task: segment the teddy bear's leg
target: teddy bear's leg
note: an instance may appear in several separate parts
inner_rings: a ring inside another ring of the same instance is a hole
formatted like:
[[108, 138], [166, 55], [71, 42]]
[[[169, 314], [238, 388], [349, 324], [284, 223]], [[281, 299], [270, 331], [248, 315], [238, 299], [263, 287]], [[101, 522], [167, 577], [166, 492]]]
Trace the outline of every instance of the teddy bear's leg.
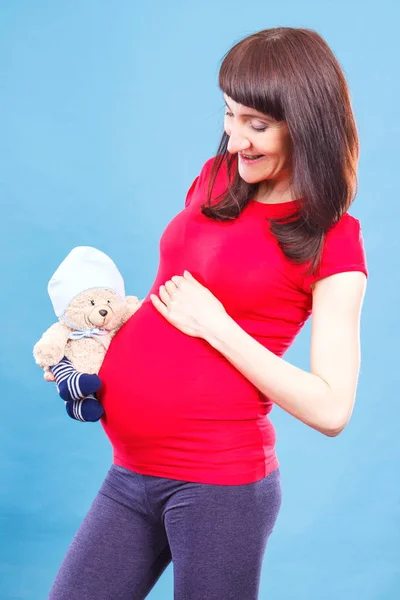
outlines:
[[55, 376], [57, 388], [61, 397], [66, 401], [80, 400], [97, 391], [101, 385], [101, 381], [98, 375], [83, 373], [76, 370], [68, 359], [65, 356], [60, 362], [52, 366], [50, 370]]
[[99, 420], [103, 416], [104, 412], [103, 407], [93, 394], [91, 394], [84, 398], [77, 400], [70, 400], [65, 402], [66, 411], [71, 418], [81, 421], [88, 422], [94, 422]]

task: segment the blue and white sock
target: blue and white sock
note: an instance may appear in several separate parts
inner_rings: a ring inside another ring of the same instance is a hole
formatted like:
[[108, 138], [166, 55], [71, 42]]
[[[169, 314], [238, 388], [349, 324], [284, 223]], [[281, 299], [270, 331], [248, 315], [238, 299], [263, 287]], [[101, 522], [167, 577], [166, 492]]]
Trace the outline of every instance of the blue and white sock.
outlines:
[[98, 375], [79, 372], [73, 367], [71, 361], [65, 357], [58, 363], [50, 368], [51, 372], [54, 374], [58, 391], [61, 397], [66, 401], [75, 401], [85, 398], [94, 393], [101, 387], [101, 381]]
[[86, 422], [94, 422], [99, 420], [104, 415], [104, 410], [101, 404], [92, 393], [87, 397], [82, 399], [66, 401], [65, 405], [67, 413], [73, 419]]

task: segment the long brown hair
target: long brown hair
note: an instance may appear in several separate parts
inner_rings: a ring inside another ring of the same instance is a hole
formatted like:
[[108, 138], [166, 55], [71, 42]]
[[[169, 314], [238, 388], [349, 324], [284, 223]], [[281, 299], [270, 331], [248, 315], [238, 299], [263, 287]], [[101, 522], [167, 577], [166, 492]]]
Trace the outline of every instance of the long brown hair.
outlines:
[[[339, 63], [323, 38], [313, 30], [285, 27], [279, 27], [261, 31], [244, 38], [231, 48], [224, 57], [219, 72], [219, 88], [236, 102], [271, 116], [276, 120], [287, 122], [292, 146], [292, 184], [295, 197], [301, 199], [301, 208], [289, 219], [271, 219], [271, 229], [286, 256], [296, 263], [310, 262], [312, 271], [318, 266], [325, 234], [348, 209], [354, 199], [357, 188], [357, 167], [359, 152], [359, 142], [347, 84]], [[228, 137], [224, 131], [210, 177], [207, 201], [202, 207], [202, 212], [211, 219], [225, 221], [237, 218], [259, 187], [259, 183], [249, 184], [242, 179], [237, 170], [237, 156], [227, 153]], [[212, 189], [219, 170], [224, 165], [228, 170], [230, 185], [218, 198], [218, 202], [211, 205]]]

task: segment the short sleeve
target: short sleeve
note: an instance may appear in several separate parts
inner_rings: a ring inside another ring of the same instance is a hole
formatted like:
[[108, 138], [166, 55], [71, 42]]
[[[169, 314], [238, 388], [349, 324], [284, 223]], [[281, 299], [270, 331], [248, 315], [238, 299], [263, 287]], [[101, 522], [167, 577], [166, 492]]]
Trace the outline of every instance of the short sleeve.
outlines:
[[198, 185], [200, 177], [200, 175], [198, 175], [194, 180], [191, 185], [186, 195], [185, 204], [185, 208], [189, 206], [190, 203], [195, 190]]
[[205, 162], [199, 174], [193, 181], [186, 195], [185, 204], [185, 208], [188, 207], [195, 195], [200, 192], [203, 188], [206, 183], [207, 183], [213, 161], [215, 160], [215, 157], [212, 157]]
[[332, 229], [326, 234], [319, 267], [314, 274], [305, 276], [304, 281], [306, 290], [309, 291], [311, 286], [317, 281], [331, 275], [343, 272], [355, 271], [359, 271], [363, 273], [368, 277], [366, 256], [361, 228], [359, 220], [352, 216], [346, 213]]

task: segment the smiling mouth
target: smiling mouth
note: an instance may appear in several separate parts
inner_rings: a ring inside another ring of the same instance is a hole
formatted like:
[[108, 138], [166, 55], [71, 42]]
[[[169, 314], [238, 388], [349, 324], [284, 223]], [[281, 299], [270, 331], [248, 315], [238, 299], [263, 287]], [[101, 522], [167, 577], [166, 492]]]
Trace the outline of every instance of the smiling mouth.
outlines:
[[263, 155], [245, 155], [241, 154], [239, 155], [241, 162], [242, 162], [249, 165], [260, 161], [266, 157]]

